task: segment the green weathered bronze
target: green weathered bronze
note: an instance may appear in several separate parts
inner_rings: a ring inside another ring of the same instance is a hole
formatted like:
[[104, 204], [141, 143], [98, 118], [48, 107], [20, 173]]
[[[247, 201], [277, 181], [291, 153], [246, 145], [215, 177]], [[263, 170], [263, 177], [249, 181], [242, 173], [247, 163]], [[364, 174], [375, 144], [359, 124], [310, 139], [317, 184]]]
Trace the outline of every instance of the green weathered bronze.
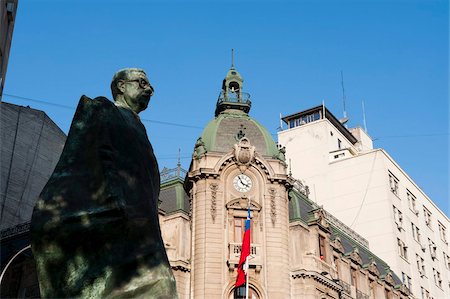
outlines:
[[41, 294], [45, 298], [177, 298], [175, 280], [170, 267], [161, 236], [158, 217], [158, 200], [160, 185], [158, 165], [144, 127], [137, 114], [147, 108], [153, 90], [144, 71], [137, 69], [124, 69], [115, 74], [111, 86], [115, 104], [102, 96], [92, 100], [85, 96], [81, 98], [74, 116], [65, 146], [55, 170], [41, 194], [34, 209], [31, 225], [32, 249], [36, 261]]

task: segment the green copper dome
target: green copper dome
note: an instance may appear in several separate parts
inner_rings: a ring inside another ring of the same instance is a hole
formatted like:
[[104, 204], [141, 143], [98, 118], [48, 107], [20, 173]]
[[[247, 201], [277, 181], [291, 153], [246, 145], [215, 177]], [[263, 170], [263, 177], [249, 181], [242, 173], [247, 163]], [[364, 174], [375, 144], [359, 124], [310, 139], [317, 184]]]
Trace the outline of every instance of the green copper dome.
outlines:
[[206, 151], [225, 152], [229, 152], [238, 141], [244, 137], [248, 138], [251, 144], [255, 146], [257, 153], [276, 158], [279, 152], [274, 141], [269, 133], [262, 125], [242, 111], [229, 109], [222, 112], [214, 119], [210, 121], [204, 130], [201, 136]]
[[232, 67], [224, 80], [216, 107], [215, 118], [208, 123], [201, 136], [205, 152], [228, 152], [232, 150], [234, 144], [238, 143], [241, 138], [246, 137], [255, 148], [259, 154], [275, 158], [279, 157], [279, 151], [273, 139], [267, 130], [255, 120], [248, 115], [251, 105], [250, 94], [242, 92], [242, 86], [243, 80], [239, 73]]

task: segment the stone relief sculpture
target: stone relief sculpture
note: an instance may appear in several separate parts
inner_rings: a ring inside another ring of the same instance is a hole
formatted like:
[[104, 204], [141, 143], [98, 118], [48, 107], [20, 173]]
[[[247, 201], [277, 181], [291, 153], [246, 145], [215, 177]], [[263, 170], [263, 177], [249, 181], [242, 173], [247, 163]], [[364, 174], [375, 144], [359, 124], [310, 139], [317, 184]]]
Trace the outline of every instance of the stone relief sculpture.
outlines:
[[140, 69], [123, 69], [114, 75], [111, 85], [114, 103], [103, 97], [92, 99], [82, 95], [75, 114], [64, 149], [55, 170], [41, 194], [34, 209], [31, 225], [32, 251], [35, 257], [42, 298], [177, 298], [175, 280], [170, 267], [161, 236], [158, 215], [158, 200], [160, 185], [158, 165], [144, 127], [137, 114], [147, 108], [153, 90], [144, 71]]

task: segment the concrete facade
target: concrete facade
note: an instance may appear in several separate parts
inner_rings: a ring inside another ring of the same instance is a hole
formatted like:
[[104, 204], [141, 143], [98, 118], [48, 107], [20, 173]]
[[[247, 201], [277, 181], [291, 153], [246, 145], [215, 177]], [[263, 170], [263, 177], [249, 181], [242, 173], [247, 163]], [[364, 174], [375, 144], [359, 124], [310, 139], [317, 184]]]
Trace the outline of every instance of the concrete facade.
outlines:
[[30, 221], [34, 205], [41, 191], [54, 169], [64, 146], [66, 136], [59, 128], [44, 112], [30, 108], [7, 103], [0, 101], [1, 131], [1, 157], [0, 226], [1, 230], [26, 222]]
[[[360, 128], [347, 129], [324, 107], [320, 106], [284, 118], [289, 128], [278, 133], [279, 143], [286, 147], [286, 154], [293, 176], [304, 179], [309, 186], [312, 200], [326, 209], [369, 241], [371, 250], [390, 265], [396, 274], [400, 275], [404, 283], [417, 298], [450, 298], [450, 265], [448, 239], [449, 219], [386, 152], [382, 149], [374, 149], [370, 137]], [[318, 118], [307, 116], [314, 113], [319, 114]]]

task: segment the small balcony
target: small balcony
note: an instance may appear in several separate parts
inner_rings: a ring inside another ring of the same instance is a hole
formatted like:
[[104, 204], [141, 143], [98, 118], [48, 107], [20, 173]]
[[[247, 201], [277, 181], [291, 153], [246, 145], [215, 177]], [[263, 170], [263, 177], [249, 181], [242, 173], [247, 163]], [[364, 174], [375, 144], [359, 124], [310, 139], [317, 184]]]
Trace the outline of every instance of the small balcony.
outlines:
[[216, 116], [221, 112], [227, 109], [235, 109], [243, 111], [246, 113], [248, 113], [251, 107], [250, 93], [240, 92], [226, 92], [222, 91], [219, 96], [216, 106], [215, 116]]
[[[249, 265], [252, 266], [261, 266], [262, 264], [262, 249], [261, 245], [257, 244], [251, 244], [250, 247]], [[237, 265], [239, 262], [240, 257], [242, 248], [242, 244], [240, 243], [229, 243], [229, 260], [228, 258], [229, 265]]]
[[369, 295], [365, 294], [358, 290], [356, 290], [356, 299], [369, 299]]

